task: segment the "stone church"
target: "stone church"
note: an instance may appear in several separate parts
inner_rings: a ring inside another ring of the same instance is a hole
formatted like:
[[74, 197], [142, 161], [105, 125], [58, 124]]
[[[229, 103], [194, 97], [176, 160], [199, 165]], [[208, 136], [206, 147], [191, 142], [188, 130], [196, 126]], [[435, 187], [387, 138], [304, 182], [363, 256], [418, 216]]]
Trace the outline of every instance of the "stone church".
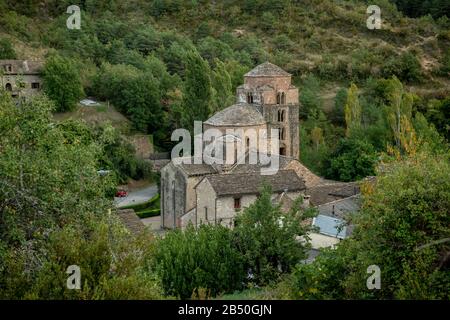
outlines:
[[[267, 129], [278, 129], [279, 139], [279, 149], [274, 151], [279, 153], [279, 169], [274, 175], [261, 175], [261, 168], [266, 166], [259, 161], [253, 165], [245, 161], [238, 161], [237, 156], [234, 164], [208, 164], [178, 163], [173, 160], [161, 169], [161, 228], [184, 228], [191, 222], [194, 226], [204, 223], [221, 224], [233, 228], [235, 216], [244, 208], [255, 202], [263, 185], [271, 185], [273, 201], [283, 202], [283, 207], [301, 196], [305, 199], [304, 205], [308, 206], [310, 195], [315, 199], [323, 198], [330, 201], [342, 198], [328, 191], [339, 188], [341, 184], [325, 180], [315, 175], [299, 162], [299, 91], [291, 82], [291, 75], [274, 64], [265, 62], [244, 75], [244, 84], [237, 88], [236, 104], [219, 111], [203, 123], [203, 131], [216, 128], [225, 138], [227, 129], [239, 130], [237, 129]], [[261, 151], [256, 148], [247, 148], [244, 156], [249, 157], [254, 152]], [[322, 194], [322, 186], [324, 185], [327, 195]], [[237, 136], [238, 140], [246, 138]]]

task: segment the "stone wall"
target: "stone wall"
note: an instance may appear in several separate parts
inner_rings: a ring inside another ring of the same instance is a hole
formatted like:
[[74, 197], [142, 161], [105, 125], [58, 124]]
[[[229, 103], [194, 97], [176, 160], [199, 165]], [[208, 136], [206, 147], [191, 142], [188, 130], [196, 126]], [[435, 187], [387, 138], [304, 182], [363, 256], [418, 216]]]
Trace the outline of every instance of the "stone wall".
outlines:
[[[5, 75], [0, 77], [3, 89], [6, 89], [8, 84], [10, 84], [12, 89], [12, 94], [18, 94], [18, 89], [17, 82], [19, 79], [24, 82], [26, 88], [20, 89], [20, 93], [24, 95], [31, 95], [41, 91], [43, 82], [40, 76], [36, 75]], [[39, 88], [35, 89], [32, 88], [32, 83], [39, 83]]]
[[175, 228], [179, 227], [180, 222], [178, 218], [186, 212], [186, 195], [187, 177], [172, 163], [170, 163], [161, 170], [161, 226], [164, 228]]
[[[237, 214], [252, 204], [257, 200], [257, 194], [252, 194], [236, 196], [218, 196], [207, 179], [205, 178], [196, 186], [197, 198], [197, 208], [196, 217], [192, 220], [197, 221], [197, 226], [203, 223], [216, 224], [221, 224], [227, 227], [234, 227], [234, 220]], [[293, 200], [297, 199], [304, 192], [287, 192], [286, 196]], [[234, 209], [234, 200], [239, 196], [241, 208], [239, 209]], [[279, 194], [276, 193], [272, 194], [272, 199], [278, 198]]]

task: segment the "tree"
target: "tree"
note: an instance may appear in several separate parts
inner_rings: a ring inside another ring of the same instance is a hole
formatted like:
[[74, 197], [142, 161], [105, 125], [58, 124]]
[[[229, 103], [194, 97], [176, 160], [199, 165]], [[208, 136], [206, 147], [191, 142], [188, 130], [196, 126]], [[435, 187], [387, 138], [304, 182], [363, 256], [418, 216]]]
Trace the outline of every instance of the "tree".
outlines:
[[344, 126], [345, 124], [345, 120], [344, 109], [347, 99], [347, 89], [343, 88], [340, 88], [337, 92], [336, 94], [334, 106], [332, 112], [331, 110], [330, 120], [334, 123], [338, 125]]
[[358, 93], [358, 89], [356, 85], [352, 83], [348, 91], [346, 104], [345, 104], [344, 108], [345, 120], [347, 129], [346, 131], [346, 135], [349, 136], [352, 129], [360, 127], [361, 123], [361, 106], [359, 102]]
[[411, 136], [413, 128], [410, 123], [411, 119], [413, 98], [411, 94], [405, 92], [402, 84], [398, 78], [394, 76], [388, 83], [388, 97], [389, 105], [387, 108], [387, 119], [393, 133], [395, 144], [399, 151], [405, 151], [411, 141], [408, 137]]
[[329, 156], [325, 166], [327, 168], [326, 173], [327, 178], [343, 181], [349, 181], [358, 180], [370, 175], [374, 175], [375, 166], [377, 157], [373, 146], [364, 140], [349, 138], [341, 139], [337, 146], [335, 151]]
[[299, 241], [297, 237], [305, 237], [310, 227], [305, 221], [313, 217], [316, 211], [310, 209], [306, 210], [301, 209], [302, 197], [297, 200], [290, 211], [286, 213], [282, 211], [279, 204], [274, 204], [271, 198], [272, 193], [270, 187], [264, 187], [258, 199], [241, 213], [237, 215], [234, 229], [236, 245], [239, 251], [243, 256], [245, 260], [244, 264], [246, 268], [253, 276], [253, 281], [259, 285], [265, 285], [278, 280], [280, 275], [290, 272], [294, 266], [306, 257], [306, 253], [307, 245]]
[[234, 100], [234, 96], [232, 91], [232, 87], [231, 78], [228, 72], [227, 72], [225, 64], [221, 61], [216, 59], [215, 62], [216, 66], [212, 73], [212, 83], [214, 90], [214, 95], [213, 95], [215, 102], [214, 101], [215, 111], [219, 111], [231, 105]]
[[234, 246], [231, 230], [222, 226], [202, 225], [196, 229], [190, 224], [185, 231], [179, 230], [170, 231], [157, 243], [154, 262], [162, 281], [163, 287], [166, 293], [185, 299], [198, 295], [202, 289], [207, 290], [209, 296], [213, 297], [220, 293], [226, 293], [241, 288], [246, 275], [242, 263], [242, 258]]
[[383, 73], [385, 77], [395, 76], [403, 81], [410, 82], [419, 82], [422, 78], [421, 66], [419, 61], [414, 54], [410, 52], [406, 52], [397, 57], [393, 57], [388, 60], [383, 67]]
[[74, 64], [70, 59], [58, 55], [54, 55], [48, 58], [43, 71], [44, 91], [48, 96], [51, 99], [56, 103], [56, 110], [60, 112], [69, 111], [75, 108], [77, 103], [84, 93], [79, 73]]
[[121, 101], [116, 103], [131, 120], [135, 128], [140, 131], [153, 133], [158, 130], [161, 126], [163, 118], [163, 114], [161, 104], [161, 99], [159, 85], [158, 81], [150, 74], [141, 74], [125, 85], [122, 91]]
[[319, 146], [323, 141], [323, 133], [322, 129], [318, 127], [314, 127], [311, 131], [311, 139], [316, 149], [316, 152], [319, 148]]
[[184, 122], [185, 128], [193, 129], [194, 121], [205, 121], [209, 116], [211, 112], [212, 94], [212, 90], [210, 74], [211, 72], [208, 63], [204, 60], [195, 52], [190, 52], [187, 54], [186, 65], [186, 75], [183, 94]]
[[15, 59], [17, 58], [16, 53], [14, 49], [9, 40], [5, 38], [1, 38], [0, 41], [0, 59]]
[[[325, 250], [311, 265], [299, 265], [290, 280], [293, 298], [316, 299], [449, 299], [450, 271], [450, 244], [447, 240], [450, 233], [450, 217], [447, 212], [450, 205], [450, 165], [448, 154], [433, 155], [425, 151], [412, 156], [385, 162], [374, 183], [367, 182], [362, 185], [362, 202], [360, 212], [350, 215], [351, 222], [355, 226], [352, 236], [340, 242], [335, 249]], [[381, 271], [381, 290], [368, 290], [366, 286], [368, 276], [367, 268], [372, 265], [377, 265]]]
[[304, 86], [302, 90], [299, 99], [302, 106], [300, 109], [301, 116], [305, 118], [318, 113], [322, 105], [322, 101], [320, 97], [320, 82], [316, 77], [312, 75], [308, 75], [304, 82]]
[[[108, 214], [114, 204], [105, 196], [114, 184], [111, 176], [101, 177], [97, 172], [102, 149], [101, 142], [90, 139], [89, 130], [81, 122], [59, 125], [52, 122], [53, 104], [44, 96], [13, 102], [7, 93], [0, 96], [0, 190], [0, 288], [0, 299], [98, 299], [161, 298], [161, 293], [153, 272], [145, 267], [151, 251], [151, 237], [144, 234], [137, 240], [127, 233], [114, 211]], [[66, 285], [67, 277], [66, 270], [69, 265], [79, 265], [82, 271], [81, 290], [69, 290]]]

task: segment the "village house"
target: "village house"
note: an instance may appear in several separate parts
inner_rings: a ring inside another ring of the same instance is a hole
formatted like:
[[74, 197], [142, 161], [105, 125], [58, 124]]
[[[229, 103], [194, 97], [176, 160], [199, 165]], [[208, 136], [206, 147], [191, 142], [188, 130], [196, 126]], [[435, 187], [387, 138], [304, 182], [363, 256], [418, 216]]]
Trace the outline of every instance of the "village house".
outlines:
[[40, 91], [42, 87], [42, 79], [40, 76], [42, 69], [42, 63], [37, 61], [21, 60], [0, 60], [0, 84], [4, 90], [10, 93], [12, 97], [17, 97], [20, 95], [28, 96]]

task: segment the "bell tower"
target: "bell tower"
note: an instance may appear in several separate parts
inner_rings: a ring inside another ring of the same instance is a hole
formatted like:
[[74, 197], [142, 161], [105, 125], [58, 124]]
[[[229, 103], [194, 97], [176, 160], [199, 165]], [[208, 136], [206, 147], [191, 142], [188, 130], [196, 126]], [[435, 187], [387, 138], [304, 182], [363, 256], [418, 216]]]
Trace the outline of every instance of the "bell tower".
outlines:
[[238, 102], [252, 104], [258, 108], [263, 115], [267, 124], [268, 134], [272, 128], [279, 130], [279, 154], [297, 159], [299, 159], [299, 104], [298, 100], [299, 94], [297, 88], [291, 84], [291, 75], [279, 67], [269, 62], [265, 62], [244, 75], [244, 84], [237, 89], [237, 94]]

